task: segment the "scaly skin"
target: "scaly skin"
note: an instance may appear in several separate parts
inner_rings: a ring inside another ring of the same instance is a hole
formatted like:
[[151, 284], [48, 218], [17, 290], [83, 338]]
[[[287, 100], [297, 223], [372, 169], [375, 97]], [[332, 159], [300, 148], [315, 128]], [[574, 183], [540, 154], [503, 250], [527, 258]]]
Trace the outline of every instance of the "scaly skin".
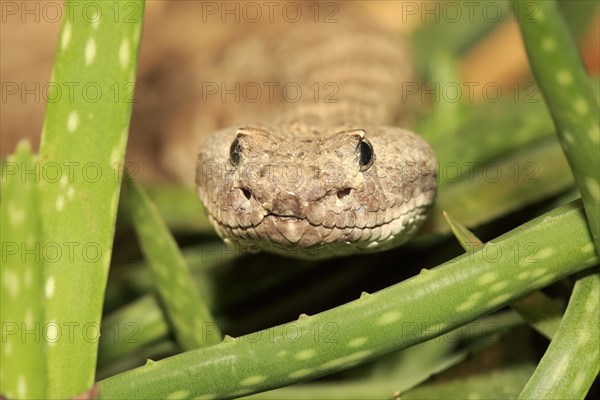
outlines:
[[[297, 34], [302, 30], [293, 30], [284, 36], [272, 62], [280, 62], [289, 80], [299, 84], [304, 95], [271, 123], [266, 125], [236, 126], [218, 131], [211, 135], [201, 148], [198, 157], [196, 181], [199, 194], [219, 235], [228, 243], [249, 251], [266, 251], [303, 258], [321, 258], [388, 249], [404, 242], [414, 235], [425, 219], [436, 194], [436, 159], [428, 144], [416, 134], [392, 126], [400, 109], [403, 83], [411, 77], [406, 54], [398, 41], [373, 28], [352, 29], [335, 27], [320, 27], [307, 36]], [[315, 99], [309, 88], [316, 83], [322, 87], [330, 82], [337, 91], [332, 97]]]

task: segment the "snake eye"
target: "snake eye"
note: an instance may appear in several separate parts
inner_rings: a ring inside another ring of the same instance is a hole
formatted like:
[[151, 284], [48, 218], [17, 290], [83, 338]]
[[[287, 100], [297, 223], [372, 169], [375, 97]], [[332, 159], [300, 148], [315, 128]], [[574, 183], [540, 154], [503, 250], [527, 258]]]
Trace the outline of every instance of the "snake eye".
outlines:
[[371, 144], [367, 139], [363, 138], [360, 142], [358, 148], [360, 152], [360, 160], [359, 158], [360, 171], [363, 172], [370, 168], [374, 160], [374, 155], [373, 148]]
[[240, 146], [239, 140], [237, 137], [232, 143], [230, 147], [230, 159], [233, 165], [236, 166], [239, 164], [241, 147]]

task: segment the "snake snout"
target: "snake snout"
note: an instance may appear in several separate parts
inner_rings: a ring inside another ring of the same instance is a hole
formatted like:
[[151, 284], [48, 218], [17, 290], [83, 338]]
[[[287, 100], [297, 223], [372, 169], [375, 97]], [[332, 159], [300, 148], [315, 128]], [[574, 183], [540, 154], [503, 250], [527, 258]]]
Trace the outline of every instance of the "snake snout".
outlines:
[[297, 194], [288, 191], [279, 193], [274, 197], [270, 205], [265, 204], [267, 209], [272, 213], [279, 216], [286, 216], [300, 218], [304, 218], [304, 209], [301, 198]]

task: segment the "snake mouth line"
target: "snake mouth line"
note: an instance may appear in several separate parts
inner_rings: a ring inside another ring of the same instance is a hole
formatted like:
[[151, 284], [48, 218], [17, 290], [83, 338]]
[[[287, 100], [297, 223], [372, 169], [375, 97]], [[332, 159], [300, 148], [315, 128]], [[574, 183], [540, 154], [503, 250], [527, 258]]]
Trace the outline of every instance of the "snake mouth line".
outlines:
[[[309, 220], [305, 218], [288, 215], [283, 215], [272, 213], [268, 213], [263, 217], [263, 221], [266, 218], [270, 217], [284, 221], [295, 222], [303, 221], [306, 220], [310, 225], [315, 226], [315, 227], [320, 225], [314, 224], [309, 221]], [[262, 219], [261, 222], [262, 224]]]
[[242, 225], [230, 225], [211, 216], [211, 217], [220, 227], [230, 231], [234, 230], [237, 231], [245, 231], [258, 228], [259, 227], [269, 220], [275, 220], [283, 222], [298, 223], [306, 222], [308, 227], [316, 228], [320, 228], [332, 230], [337, 229], [374, 229], [378, 227], [382, 227], [390, 224], [394, 222], [394, 220], [392, 220], [371, 226], [358, 227], [356, 226], [348, 226], [340, 227], [336, 225], [331, 226], [327, 226], [321, 223], [315, 223], [304, 217], [300, 217], [270, 213], [269, 213], [264, 215], [262, 219], [256, 224], [244, 226]]
[[266, 214], [257, 225], [243, 226], [231, 226], [211, 216], [216, 225], [221, 236], [248, 249], [255, 251], [271, 249], [276, 246], [286, 250], [304, 250], [319, 249], [329, 245], [337, 245], [343, 247], [353, 248], [353, 251], [345, 251], [349, 253], [382, 247], [392, 247], [385, 244], [402, 242], [416, 231], [425, 217], [428, 204], [418, 202], [409, 205], [399, 216], [372, 226], [356, 226], [342, 227], [311, 223], [308, 219], [300, 217], [270, 213]]

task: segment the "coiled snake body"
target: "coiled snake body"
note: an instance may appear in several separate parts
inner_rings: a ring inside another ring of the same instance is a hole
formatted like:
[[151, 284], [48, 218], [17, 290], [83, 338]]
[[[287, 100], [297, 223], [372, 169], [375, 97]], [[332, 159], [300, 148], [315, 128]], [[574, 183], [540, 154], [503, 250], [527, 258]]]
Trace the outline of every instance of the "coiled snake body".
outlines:
[[[208, 212], [211, 223], [226, 242], [250, 251], [263, 250], [295, 257], [328, 257], [388, 249], [404, 242], [414, 234], [425, 219], [436, 194], [436, 159], [428, 144], [420, 137], [408, 131], [392, 126], [402, 108], [402, 84], [411, 78], [410, 65], [401, 42], [374, 28], [324, 28], [312, 30], [308, 36], [305, 30], [296, 30], [286, 34], [272, 61], [279, 62], [290, 82], [296, 82], [311, 95], [305, 95], [269, 124], [233, 127], [216, 132], [209, 137], [199, 151], [196, 178], [198, 193]], [[338, 92], [328, 101], [314, 98], [308, 88], [315, 84], [333, 83]]]

